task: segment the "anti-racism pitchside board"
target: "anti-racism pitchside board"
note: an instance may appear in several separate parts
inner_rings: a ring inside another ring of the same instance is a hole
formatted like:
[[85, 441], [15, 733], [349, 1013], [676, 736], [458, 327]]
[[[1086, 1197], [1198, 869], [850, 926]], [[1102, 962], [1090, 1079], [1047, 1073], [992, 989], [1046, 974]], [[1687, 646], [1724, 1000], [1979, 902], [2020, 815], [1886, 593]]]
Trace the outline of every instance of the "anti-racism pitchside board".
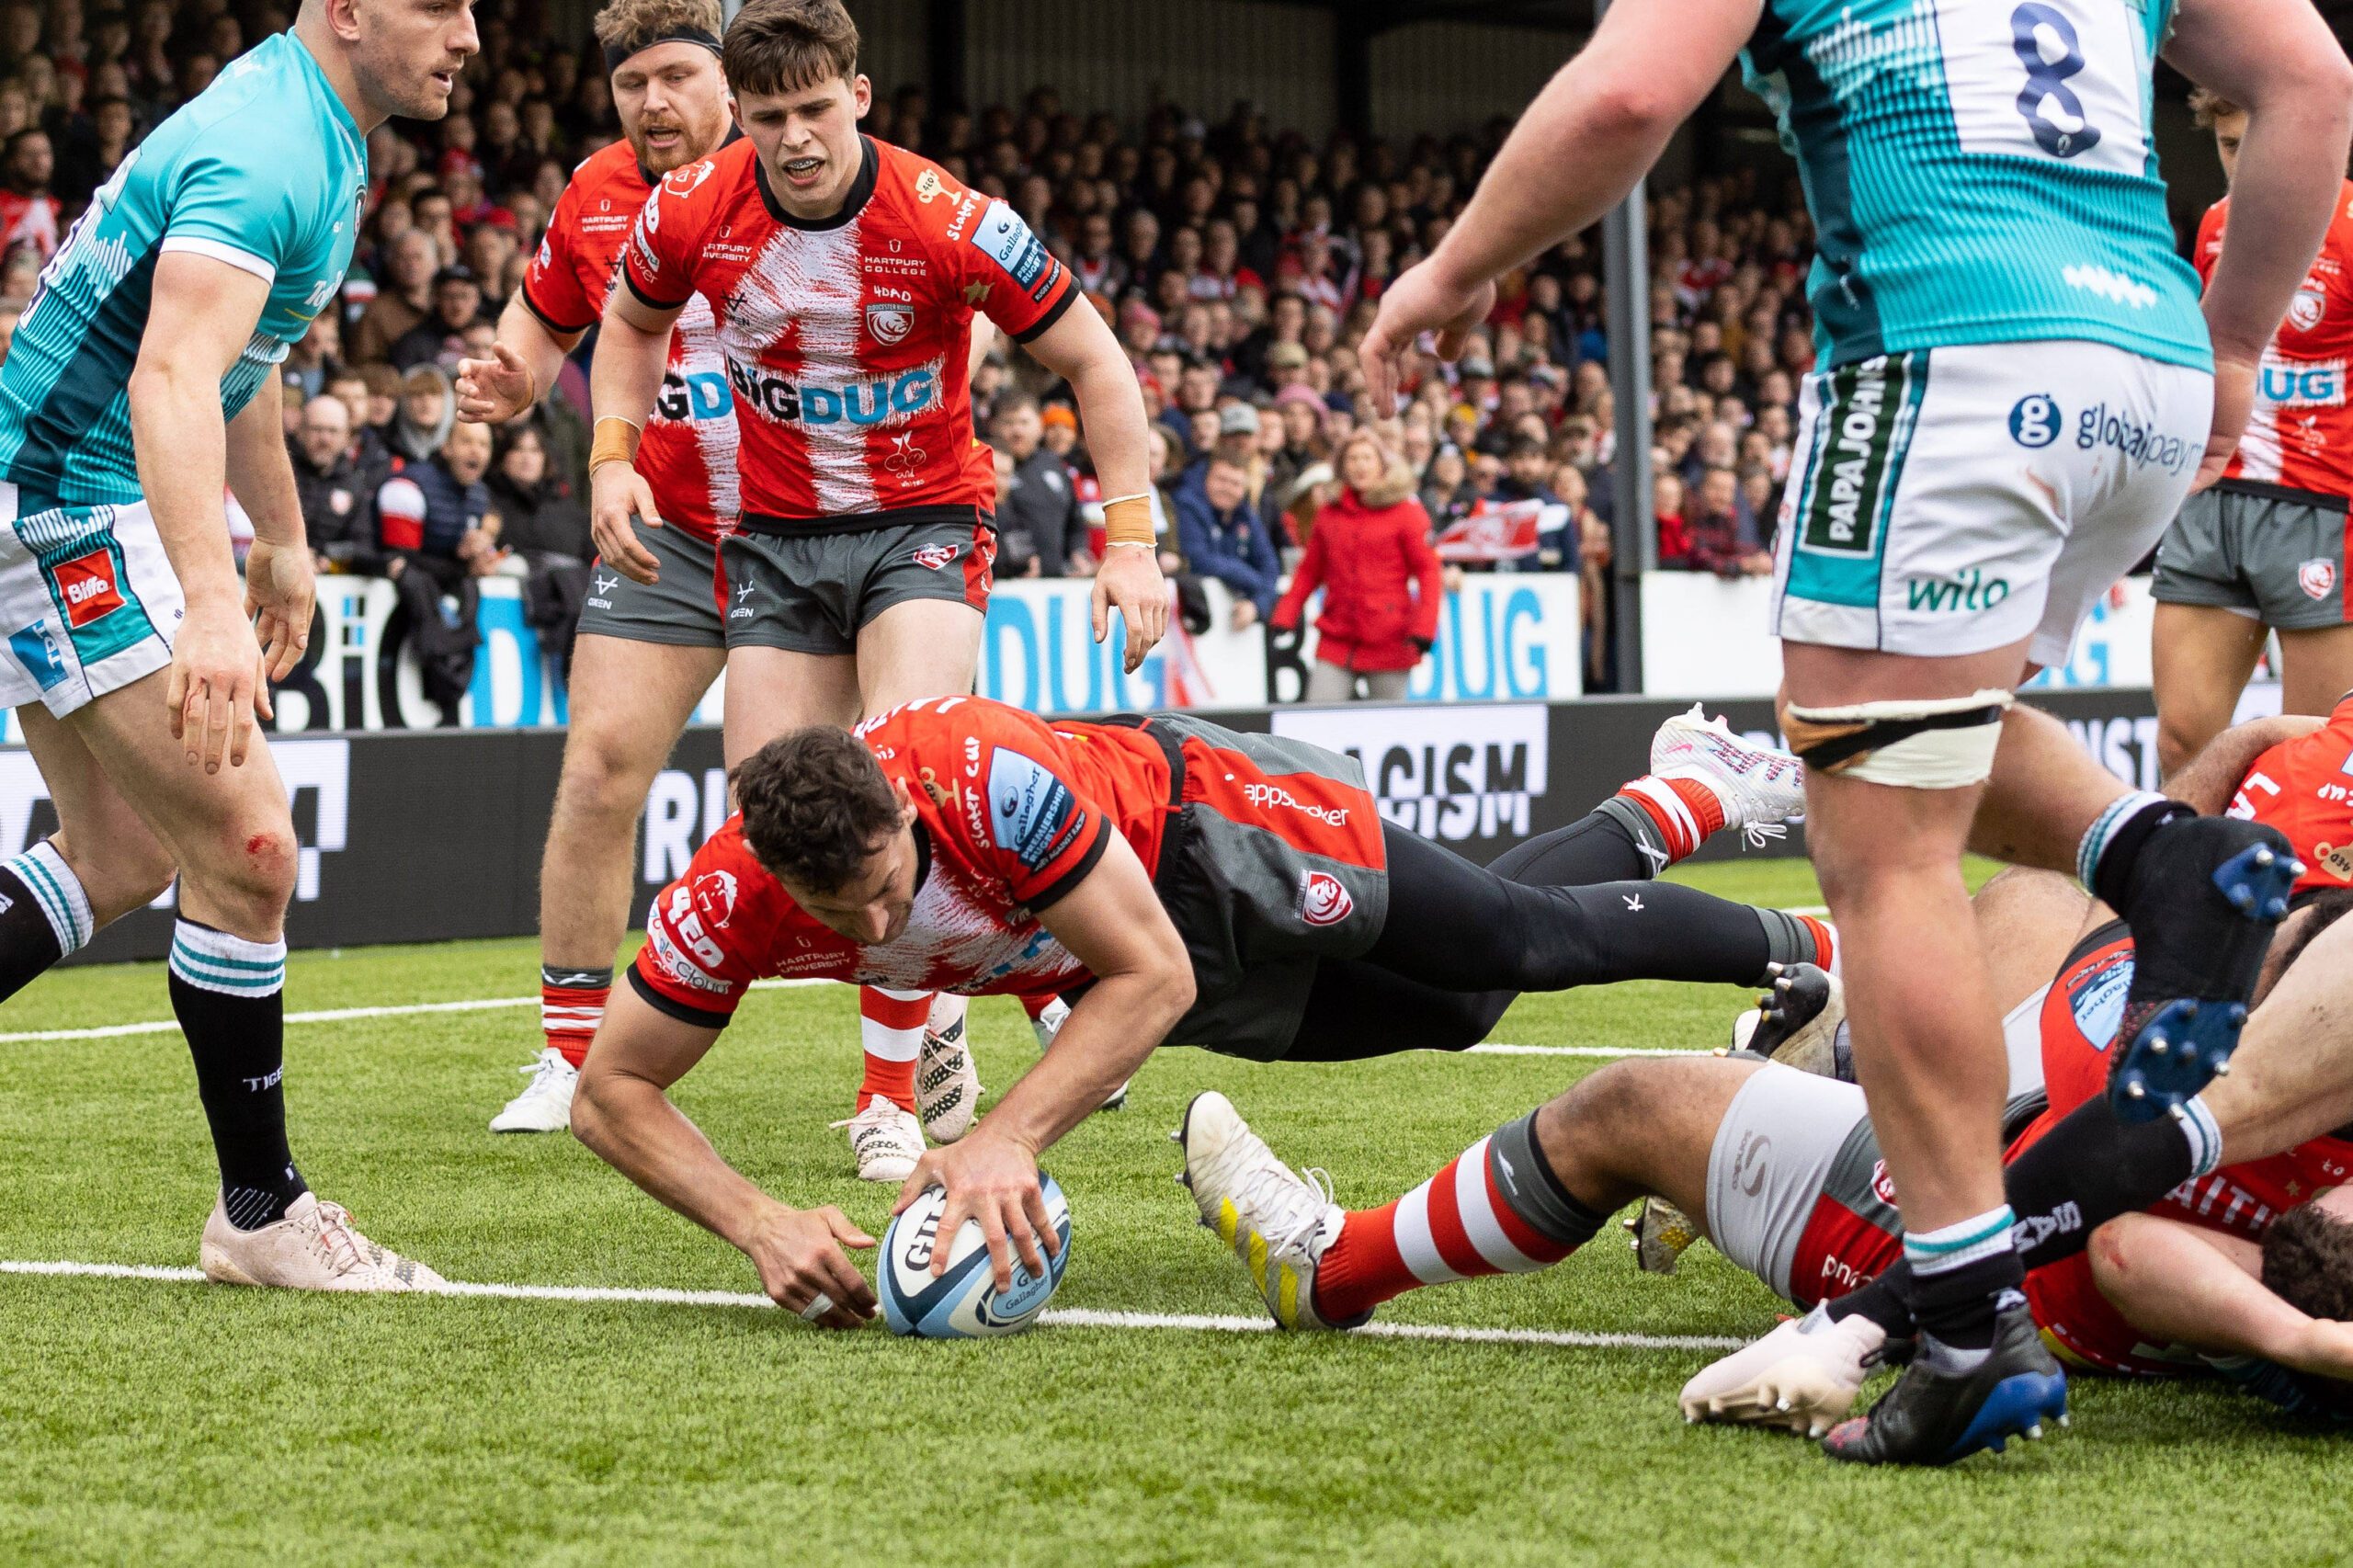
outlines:
[[[270, 745], [290, 791], [302, 855], [288, 939], [301, 949], [531, 934], [536, 928], [538, 864], [562, 757], [559, 730], [429, 732], [282, 736]], [[1254, 709], [1215, 715], [1235, 728], [1288, 734], [1358, 756], [1385, 815], [1483, 861], [1531, 835], [1572, 823], [1646, 766], [1648, 740], [1660, 721], [1684, 705], [1653, 699], [1600, 698], [1574, 702]], [[729, 812], [717, 732], [690, 730], [651, 790], [635, 856], [637, 916]], [[2156, 784], [2156, 722], [2145, 688], [2037, 694], [2106, 766], [2143, 788]], [[0, 748], [0, 857], [54, 829], [55, 814], [28, 753]], [[116, 924], [82, 955], [85, 962], [162, 957], [169, 941], [171, 893], [155, 906]], [[1769, 738], [1772, 709], [1761, 699], [1714, 704], [1737, 730]], [[1761, 853], [1799, 853], [1803, 836], [1795, 832]], [[1711, 846], [1712, 856], [1741, 853], [1729, 843]]]

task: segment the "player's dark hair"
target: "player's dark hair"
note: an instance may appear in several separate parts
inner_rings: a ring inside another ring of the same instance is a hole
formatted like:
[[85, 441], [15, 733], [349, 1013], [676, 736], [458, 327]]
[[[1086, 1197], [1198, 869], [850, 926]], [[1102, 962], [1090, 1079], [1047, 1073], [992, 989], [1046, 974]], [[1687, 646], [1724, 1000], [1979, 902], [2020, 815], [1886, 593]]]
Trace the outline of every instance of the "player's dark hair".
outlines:
[[2291, 1306], [2313, 1317], [2333, 1321], [2353, 1320], [2353, 1223], [2311, 1201], [2287, 1210], [2267, 1231], [2262, 1244], [2261, 1282]]
[[851, 79], [857, 75], [859, 39], [857, 28], [840, 0], [750, 0], [729, 27], [723, 38], [722, 66], [731, 88], [738, 94], [781, 94], [819, 85], [835, 78]]
[[791, 732], [767, 744], [739, 766], [733, 776], [746, 842], [762, 865], [786, 883], [826, 893], [854, 881], [881, 841], [900, 827], [900, 803], [875, 757], [862, 740], [833, 726], [816, 725]]

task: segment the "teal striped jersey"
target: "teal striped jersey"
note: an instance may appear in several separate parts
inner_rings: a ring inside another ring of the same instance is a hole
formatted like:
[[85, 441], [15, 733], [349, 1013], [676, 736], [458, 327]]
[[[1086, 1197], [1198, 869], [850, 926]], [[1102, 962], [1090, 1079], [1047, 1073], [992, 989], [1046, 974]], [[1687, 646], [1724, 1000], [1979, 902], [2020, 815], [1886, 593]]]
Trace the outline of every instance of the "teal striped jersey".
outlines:
[[140, 500], [127, 389], [147, 324], [154, 270], [163, 253], [177, 250], [206, 256], [270, 280], [268, 299], [253, 337], [221, 382], [222, 410], [231, 418], [243, 409], [338, 290], [352, 256], [367, 179], [363, 138], [308, 50], [290, 32], [276, 35], [233, 62], [207, 90], [165, 120], [125, 158], [51, 261], [18, 325], [0, 379], [0, 477], [19, 486], [18, 516], [51, 508], [124, 505]]
[[2087, 339], [2184, 366], [2211, 367], [2195, 273], [2177, 254], [2152, 137], [2152, 62], [2170, 22], [2169, 0], [1769, 0], [1743, 59], [1749, 84], [1776, 111], [1785, 145], [1799, 159], [1818, 244], [1808, 288], [1824, 366], [1947, 344]]

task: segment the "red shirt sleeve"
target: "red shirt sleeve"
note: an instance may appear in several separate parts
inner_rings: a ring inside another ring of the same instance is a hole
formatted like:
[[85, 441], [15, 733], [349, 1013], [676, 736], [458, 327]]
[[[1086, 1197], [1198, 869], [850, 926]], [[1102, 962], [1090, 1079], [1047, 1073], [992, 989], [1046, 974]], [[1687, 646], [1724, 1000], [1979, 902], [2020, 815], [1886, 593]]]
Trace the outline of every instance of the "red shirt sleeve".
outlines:
[[663, 891], [648, 913], [646, 942], [628, 972], [634, 990], [658, 1011], [699, 1028], [718, 1028], [726, 1026], [752, 980], [761, 973], [751, 911], [740, 909], [749, 858], [733, 824], [699, 850], [686, 875]]
[[700, 249], [701, 231], [707, 226], [710, 206], [697, 195], [712, 187], [713, 164], [708, 160], [673, 171], [658, 185], [642, 210], [623, 251], [622, 277], [631, 292], [649, 308], [666, 311], [682, 308], [694, 294], [695, 259]]
[[595, 324], [601, 314], [602, 300], [590, 300], [582, 290], [575, 251], [577, 240], [578, 182], [576, 176], [561, 197], [521, 285], [525, 306], [552, 332], [565, 335], [585, 331]]
[[1049, 907], [1071, 892], [1099, 862], [1114, 829], [1067, 778], [1059, 744], [1042, 723], [1021, 713], [957, 702], [943, 713], [922, 716], [941, 725], [948, 754], [961, 757], [968, 744], [977, 747], [984, 805], [980, 812], [939, 812], [939, 831], [949, 838], [949, 851], [990, 876], [1004, 880], [1016, 900], [1034, 912]]
[[[1080, 293], [1074, 278], [1009, 204], [972, 191], [970, 199], [984, 203], [970, 219], [961, 238], [936, 237], [936, 256], [966, 299], [977, 299], [976, 308], [1017, 342], [1030, 343], [1058, 322]], [[940, 203], [952, 215], [958, 204]]]
[[2227, 215], [2227, 199], [2211, 205], [2201, 218], [2191, 256], [2192, 265], [2199, 275], [2202, 285], [2209, 284], [2220, 252], [2220, 244]]

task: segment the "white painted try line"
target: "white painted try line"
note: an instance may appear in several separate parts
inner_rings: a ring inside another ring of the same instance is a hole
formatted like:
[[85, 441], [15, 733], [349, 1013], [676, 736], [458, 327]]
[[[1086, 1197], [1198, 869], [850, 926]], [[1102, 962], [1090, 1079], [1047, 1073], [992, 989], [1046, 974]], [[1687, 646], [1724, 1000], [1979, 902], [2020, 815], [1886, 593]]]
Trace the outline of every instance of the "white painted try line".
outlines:
[[[537, 995], [294, 1012], [284, 1015], [286, 1024], [333, 1022], [441, 1013], [457, 1013], [540, 1006], [541, 998]], [[101, 1039], [177, 1031], [177, 1020], [152, 1020], [112, 1026], [0, 1034], [0, 1044]], [[795, 978], [755, 981], [751, 989], [795, 988], [836, 983], [829, 980]]]
[[[1552, 1331], [1377, 1323], [1351, 1332], [1357, 1336], [1482, 1344], [1529, 1345], [1574, 1348], [1694, 1351], [1735, 1349], [1749, 1342], [1739, 1337]], [[649, 1288], [575, 1287], [451, 1281], [429, 1294], [517, 1300], [708, 1306], [773, 1311], [775, 1302], [757, 1293]], [[1051, 1309], [1040, 1315], [1040, 1324], [1057, 1327], [1241, 1333], [1274, 1332], [1277, 1326], [1266, 1318], [1227, 1315], [1168, 1314], [1085, 1309]], [[92, 1278], [173, 1283], [202, 1283], [203, 1276], [198, 1268], [64, 1261], [0, 1261], [0, 1275], [44, 1278]]]

